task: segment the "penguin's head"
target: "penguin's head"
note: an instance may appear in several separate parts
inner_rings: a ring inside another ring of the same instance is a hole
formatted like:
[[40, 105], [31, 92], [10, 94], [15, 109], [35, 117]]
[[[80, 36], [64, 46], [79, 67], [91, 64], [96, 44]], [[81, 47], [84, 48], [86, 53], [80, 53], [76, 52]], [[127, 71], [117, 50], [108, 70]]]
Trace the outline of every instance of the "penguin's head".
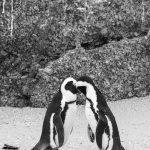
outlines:
[[64, 103], [65, 102], [72, 102], [76, 100], [78, 91], [76, 87], [76, 80], [74, 78], [70, 77], [69, 77], [65, 79], [61, 85], [61, 91]]
[[[100, 105], [105, 107], [105, 108], [109, 106], [107, 104], [105, 98], [103, 95], [98, 89], [95, 85], [93, 81], [90, 77], [86, 76], [83, 76], [81, 77], [77, 80], [76, 87], [79, 91], [85, 95], [88, 101], [94, 105], [95, 109], [97, 109], [97, 105], [101, 104]], [[105, 111], [102, 107], [100, 108], [103, 109]]]
[[96, 93], [95, 88], [93, 81], [90, 77], [86, 76], [81, 76], [78, 80], [76, 84], [76, 88], [88, 98], [92, 100], [92, 99], [96, 97]]

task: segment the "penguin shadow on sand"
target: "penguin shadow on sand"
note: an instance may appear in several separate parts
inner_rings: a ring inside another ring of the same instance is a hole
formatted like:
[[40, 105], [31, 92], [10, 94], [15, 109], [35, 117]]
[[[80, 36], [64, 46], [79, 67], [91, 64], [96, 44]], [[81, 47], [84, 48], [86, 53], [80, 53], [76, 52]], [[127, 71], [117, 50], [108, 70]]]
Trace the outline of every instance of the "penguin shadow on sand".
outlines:
[[[69, 138], [69, 135], [72, 133], [74, 121], [74, 118], [76, 114], [77, 108], [76, 102], [78, 90], [76, 88], [76, 80], [70, 77], [67, 77], [62, 83], [58, 91], [54, 96], [49, 105], [47, 109], [43, 123], [41, 136], [38, 142], [32, 149], [33, 150], [57, 150], [65, 144]], [[4, 149], [20, 149], [20, 148], [12, 146], [5, 144], [3, 148]]]
[[96, 144], [99, 150], [125, 150], [123, 146], [121, 144], [119, 132], [117, 124], [115, 118], [106, 101], [104, 96], [103, 95], [95, 85], [91, 78], [87, 76], [82, 76], [77, 80], [76, 87], [79, 91], [85, 95], [86, 99], [85, 109], [85, 113], [88, 123], [87, 131], [88, 133], [89, 140], [94, 144]]

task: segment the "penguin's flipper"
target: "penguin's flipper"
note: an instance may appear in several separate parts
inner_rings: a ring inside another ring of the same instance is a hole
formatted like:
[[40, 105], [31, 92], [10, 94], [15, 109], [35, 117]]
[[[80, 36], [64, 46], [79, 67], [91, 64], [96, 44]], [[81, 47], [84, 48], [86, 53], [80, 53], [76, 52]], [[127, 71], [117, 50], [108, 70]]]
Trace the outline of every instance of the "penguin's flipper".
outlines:
[[94, 142], [95, 138], [95, 136], [89, 124], [88, 123], [87, 131], [89, 139], [92, 143]]
[[11, 149], [14, 150], [12, 149], [17, 150], [20, 148], [18, 147], [13, 146], [6, 144], [3, 145], [5, 146], [1, 149]]
[[64, 141], [64, 129], [62, 120], [60, 115], [56, 114], [54, 116], [54, 120], [53, 120], [55, 127], [56, 130], [58, 135], [59, 147], [61, 147], [63, 145]]
[[[107, 123], [106, 118], [104, 119], [99, 119], [96, 129], [96, 142], [99, 148], [102, 148], [103, 135], [106, 135], [105, 132], [106, 134], [105, 130], [109, 128], [108, 127]], [[110, 135], [106, 136], [105, 142], [106, 141], [105, 143], [107, 143], [107, 140], [109, 140], [109, 138], [106, 138]]]

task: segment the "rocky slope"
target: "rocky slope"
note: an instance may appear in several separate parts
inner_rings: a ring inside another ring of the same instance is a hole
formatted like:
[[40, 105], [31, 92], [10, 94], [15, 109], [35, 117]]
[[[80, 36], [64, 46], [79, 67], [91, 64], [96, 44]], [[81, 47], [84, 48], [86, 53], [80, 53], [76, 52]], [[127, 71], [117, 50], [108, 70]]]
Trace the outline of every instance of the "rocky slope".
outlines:
[[[104, 94], [107, 100], [118, 100], [126, 98], [130, 98], [135, 96], [139, 97], [148, 95], [150, 92], [150, 56], [149, 49], [146, 45], [145, 41], [143, 36], [143, 38], [136, 38], [132, 40], [126, 39], [119, 42], [113, 42], [102, 47], [92, 50], [86, 51], [82, 49], [70, 51], [59, 59], [55, 61], [49, 63], [46, 68], [40, 70], [40, 72], [46, 80], [43, 80], [39, 83], [34, 91], [34, 95], [32, 98], [33, 103], [38, 100], [37, 104], [43, 100], [43, 93], [48, 93], [51, 98], [63, 79], [69, 76], [73, 76], [77, 79], [79, 76], [86, 75], [90, 76], [98, 87]], [[42, 97], [37, 95], [42, 95]]]

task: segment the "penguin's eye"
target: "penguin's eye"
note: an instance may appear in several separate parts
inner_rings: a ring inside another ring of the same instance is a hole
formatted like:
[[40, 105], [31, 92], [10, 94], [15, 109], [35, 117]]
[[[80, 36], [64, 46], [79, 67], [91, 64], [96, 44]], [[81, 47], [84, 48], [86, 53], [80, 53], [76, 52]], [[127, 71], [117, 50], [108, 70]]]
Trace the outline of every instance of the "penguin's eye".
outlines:
[[86, 96], [86, 87], [84, 86], [80, 86], [76, 88]]
[[77, 94], [78, 92], [78, 91], [73, 83], [73, 81], [68, 82], [65, 86], [65, 89], [71, 91], [73, 94]]

